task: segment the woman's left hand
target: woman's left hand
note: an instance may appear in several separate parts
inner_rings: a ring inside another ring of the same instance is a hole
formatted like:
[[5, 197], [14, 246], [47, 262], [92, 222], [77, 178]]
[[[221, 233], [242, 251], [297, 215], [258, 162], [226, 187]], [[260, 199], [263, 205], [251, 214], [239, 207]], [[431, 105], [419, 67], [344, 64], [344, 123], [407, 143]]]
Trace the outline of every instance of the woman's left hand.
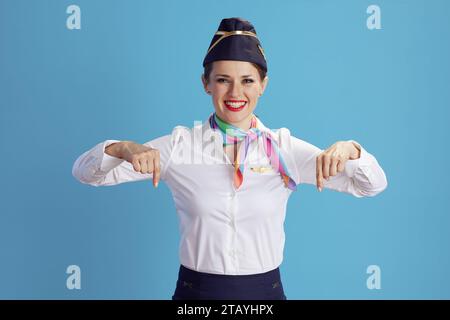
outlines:
[[322, 192], [323, 186], [323, 179], [329, 180], [329, 176], [335, 176], [339, 172], [343, 172], [345, 168], [345, 164], [349, 159], [352, 160], [360, 158], [360, 147], [355, 143], [351, 141], [338, 141], [319, 155], [316, 159], [316, 182], [318, 190]]

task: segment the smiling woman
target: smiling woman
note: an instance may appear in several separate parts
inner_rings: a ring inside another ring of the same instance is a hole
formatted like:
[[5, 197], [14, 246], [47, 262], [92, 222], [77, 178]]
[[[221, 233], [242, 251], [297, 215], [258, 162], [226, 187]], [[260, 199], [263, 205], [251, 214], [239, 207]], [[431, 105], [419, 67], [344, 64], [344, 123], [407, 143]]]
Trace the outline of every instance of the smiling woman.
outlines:
[[[203, 84], [206, 92], [211, 95], [217, 116], [221, 119], [231, 124], [244, 130], [250, 129], [250, 122], [257, 104], [259, 97], [263, 94], [268, 82], [268, 78], [263, 71], [259, 72], [257, 67], [253, 64], [245, 61], [222, 60], [211, 63], [212, 69], [208, 75], [202, 75]], [[261, 77], [261, 73], [264, 73], [264, 77]]]
[[[149, 141], [142, 145], [131, 141], [105, 140], [84, 153], [75, 161], [72, 172], [79, 181], [96, 186], [114, 185], [125, 182], [152, 179], [156, 187], [160, 178], [171, 190], [179, 219], [181, 232], [179, 255], [181, 263], [173, 299], [286, 299], [279, 271], [283, 259], [284, 241], [284, 220], [289, 196], [302, 184], [316, 185], [319, 190], [325, 188], [347, 193], [356, 197], [373, 196], [386, 189], [387, 179], [376, 159], [354, 140], [334, 142], [326, 151], [291, 135], [287, 128], [271, 130], [253, 113], [268, 84], [266, 57], [252, 23], [239, 18], [230, 18], [221, 20], [219, 29], [214, 35], [203, 62], [204, 72], [201, 78], [204, 90], [211, 96], [214, 111], [201, 125], [190, 128], [177, 126], [172, 133]], [[175, 161], [181, 151], [195, 161], [189, 162]]]

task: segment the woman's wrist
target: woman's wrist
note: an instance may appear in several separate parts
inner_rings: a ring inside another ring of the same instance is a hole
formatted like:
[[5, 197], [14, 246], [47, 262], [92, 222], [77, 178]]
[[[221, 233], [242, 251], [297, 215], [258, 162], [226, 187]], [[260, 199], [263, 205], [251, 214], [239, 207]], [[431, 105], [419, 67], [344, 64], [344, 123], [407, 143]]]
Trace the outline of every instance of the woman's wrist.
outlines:
[[106, 153], [111, 156], [122, 159], [123, 157], [123, 152], [124, 148], [132, 141], [121, 141], [109, 145], [109, 146], [105, 148], [105, 153]]

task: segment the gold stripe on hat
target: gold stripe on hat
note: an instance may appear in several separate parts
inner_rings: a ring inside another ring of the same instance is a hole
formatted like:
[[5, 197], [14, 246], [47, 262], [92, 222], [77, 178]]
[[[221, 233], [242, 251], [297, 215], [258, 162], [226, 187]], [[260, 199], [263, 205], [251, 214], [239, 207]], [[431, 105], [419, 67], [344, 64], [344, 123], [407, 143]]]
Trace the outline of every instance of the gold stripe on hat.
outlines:
[[[236, 31], [218, 31], [214, 34], [217, 35], [221, 35], [221, 37], [214, 42], [210, 47], [207, 52], [207, 54], [222, 40], [230, 36], [235, 35], [243, 35], [250, 36], [254, 37], [259, 40], [256, 34], [252, 32], [248, 31], [238, 30], [234, 30]], [[265, 57], [263, 51], [261, 51], [262, 48], [258, 45], [263, 56], [265, 60]]]

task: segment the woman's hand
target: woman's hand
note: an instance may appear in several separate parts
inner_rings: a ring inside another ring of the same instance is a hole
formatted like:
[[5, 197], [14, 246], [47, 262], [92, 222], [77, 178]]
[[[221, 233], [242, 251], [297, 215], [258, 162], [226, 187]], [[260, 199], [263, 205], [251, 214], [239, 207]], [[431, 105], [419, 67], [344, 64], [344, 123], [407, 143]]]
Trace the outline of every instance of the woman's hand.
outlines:
[[153, 173], [153, 183], [154, 187], [157, 187], [160, 179], [160, 155], [159, 150], [135, 143], [131, 141], [125, 141], [119, 143], [120, 145], [118, 149], [119, 158], [123, 159], [132, 164], [135, 171], [145, 174], [147, 173], [149, 174]]
[[329, 148], [320, 154], [316, 159], [316, 175], [317, 187], [320, 193], [323, 188], [323, 180], [324, 178], [328, 180], [330, 176], [334, 176], [339, 172], [343, 172], [345, 168], [345, 164], [348, 159], [352, 160], [360, 158], [360, 146], [353, 142], [349, 141], [338, 141]]

